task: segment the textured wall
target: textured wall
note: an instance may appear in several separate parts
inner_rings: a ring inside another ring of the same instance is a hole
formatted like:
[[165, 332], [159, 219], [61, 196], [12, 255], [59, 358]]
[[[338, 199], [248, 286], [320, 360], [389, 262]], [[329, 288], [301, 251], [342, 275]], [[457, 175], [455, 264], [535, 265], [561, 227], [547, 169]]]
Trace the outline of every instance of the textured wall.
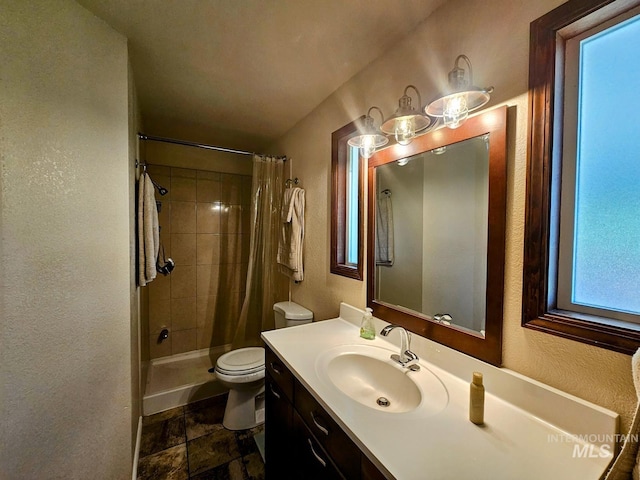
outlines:
[[495, 86], [495, 93], [488, 108], [501, 104], [512, 106], [509, 115], [508, 187], [503, 357], [505, 366], [553, 386], [619, 412], [623, 420], [623, 429], [627, 429], [636, 400], [631, 378], [630, 357], [530, 330], [521, 328], [522, 263], [523, 253], [525, 180], [528, 114], [528, 43], [530, 22], [560, 4], [561, 0], [531, 2], [507, 0], [461, 0], [446, 3], [404, 40], [347, 82], [283, 137], [273, 147], [293, 158], [293, 174], [299, 177], [307, 190], [305, 281], [293, 288], [293, 299], [314, 311], [317, 319], [337, 316], [339, 302], [344, 301], [362, 308], [366, 301], [365, 283], [329, 274], [329, 229], [331, 132], [363, 114], [373, 105], [380, 106], [388, 117], [397, 107], [397, 100], [407, 84], [415, 84], [422, 93], [424, 102], [445, 87], [446, 73], [451, 69], [456, 55], [464, 53], [473, 61], [475, 84]]
[[139, 418], [142, 414], [142, 406], [141, 401], [145, 380], [142, 374], [142, 362], [140, 311], [140, 291], [137, 285], [137, 261], [136, 200], [136, 173], [135, 160], [139, 157], [138, 148], [137, 133], [142, 129], [141, 118], [133, 74], [130, 62], [128, 62], [128, 71], [129, 147], [128, 175], [129, 183], [129, 261], [130, 277], [129, 281], [130, 323], [130, 342], [131, 354], [130, 358], [131, 380], [131, 433], [132, 455], [134, 452]]
[[1, 174], [2, 272], [0, 369], [2, 409], [0, 476], [6, 478], [125, 478], [131, 475], [132, 380], [130, 298], [130, 234], [127, 53], [126, 39], [72, 1], [2, 0], [0, 22], [0, 60], [2, 72], [0, 160]]

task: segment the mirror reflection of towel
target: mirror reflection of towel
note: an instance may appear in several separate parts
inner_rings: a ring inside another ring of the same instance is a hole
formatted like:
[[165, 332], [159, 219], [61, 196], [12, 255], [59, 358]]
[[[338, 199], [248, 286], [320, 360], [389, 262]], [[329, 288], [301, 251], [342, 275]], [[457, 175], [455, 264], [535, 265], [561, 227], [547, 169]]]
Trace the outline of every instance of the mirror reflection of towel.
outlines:
[[390, 194], [381, 193], [377, 195], [376, 216], [376, 265], [388, 266], [392, 266], [394, 262], [394, 231], [392, 206]]

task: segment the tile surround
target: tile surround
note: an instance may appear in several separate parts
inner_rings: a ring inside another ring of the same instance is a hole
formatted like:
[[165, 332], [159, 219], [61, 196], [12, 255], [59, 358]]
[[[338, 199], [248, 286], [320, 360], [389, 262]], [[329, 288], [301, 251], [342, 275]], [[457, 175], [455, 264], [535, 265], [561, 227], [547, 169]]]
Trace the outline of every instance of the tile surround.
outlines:
[[196, 202], [196, 178], [171, 177], [171, 182], [172, 200], [175, 201]]
[[171, 321], [172, 331], [176, 331], [196, 328], [197, 323], [196, 322], [197, 317], [196, 314], [196, 297], [186, 297], [184, 298], [171, 299]]
[[204, 234], [216, 234], [220, 233], [220, 217], [221, 203], [210, 203], [198, 202], [196, 205], [196, 232]]
[[171, 235], [171, 256], [177, 266], [188, 265], [194, 265], [196, 262], [196, 236], [192, 234], [181, 234], [175, 233]]
[[171, 280], [171, 298], [173, 299], [177, 298], [192, 297], [196, 297], [196, 267], [192, 265], [184, 265], [174, 269], [170, 276]]
[[171, 299], [165, 299], [163, 298], [149, 303], [149, 335], [157, 335], [165, 328], [169, 328], [172, 323], [171, 307], [172, 303]]
[[[167, 277], [160, 275], [148, 286], [148, 303], [143, 310], [148, 312], [143, 330], [148, 337], [149, 359], [225, 344], [231, 340], [244, 295], [249, 249], [250, 206], [252, 177], [189, 169], [149, 165], [148, 172], [157, 183], [169, 189], [169, 194], [156, 197], [162, 204], [159, 216], [162, 243], [167, 257], [171, 257], [176, 262], [176, 269]], [[169, 338], [158, 344], [158, 335], [163, 328], [170, 330]]]
[[172, 233], [196, 233], [196, 202], [175, 201], [171, 201], [171, 229]]
[[174, 330], [171, 335], [173, 336], [172, 343], [172, 354], [185, 353], [197, 349], [197, 343], [196, 330], [194, 327], [193, 329], [183, 330]]

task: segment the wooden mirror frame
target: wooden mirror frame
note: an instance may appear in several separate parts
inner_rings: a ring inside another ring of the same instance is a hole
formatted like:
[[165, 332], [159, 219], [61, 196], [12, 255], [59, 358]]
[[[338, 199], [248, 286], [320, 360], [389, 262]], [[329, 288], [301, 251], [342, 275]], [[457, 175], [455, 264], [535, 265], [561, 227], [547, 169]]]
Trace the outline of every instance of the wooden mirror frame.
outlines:
[[[375, 316], [388, 322], [400, 325], [412, 332], [497, 366], [502, 363], [502, 334], [503, 316], [506, 202], [506, 169], [507, 147], [506, 137], [507, 107], [505, 106], [469, 118], [463, 125], [456, 129], [441, 128], [415, 138], [408, 146], [394, 145], [373, 155], [368, 161], [368, 214], [367, 303], [373, 310]], [[418, 313], [382, 302], [375, 299], [375, 217], [376, 167], [438, 148], [479, 136], [490, 133], [489, 150], [489, 182], [486, 305], [485, 336], [435, 322]]]
[[348, 154], [347, 140], [357, 134], [366, 116], [363, 116], [351, 122], [332, 133], [332, 158], [331, 215], [331, 236], [330, 269], [331, 273], [363, 281], [364, 221], [364, 166], [359, 155], [358, 202], [358, 244], [357, 265], [351, 265], [346, 262], [346, 244], [345, 240], [346, 234], [346, 178]]

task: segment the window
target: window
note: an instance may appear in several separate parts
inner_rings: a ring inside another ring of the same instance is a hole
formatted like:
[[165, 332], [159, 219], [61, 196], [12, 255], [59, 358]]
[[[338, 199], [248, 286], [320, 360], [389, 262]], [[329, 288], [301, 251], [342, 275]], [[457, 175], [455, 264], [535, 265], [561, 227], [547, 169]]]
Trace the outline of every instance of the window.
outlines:
[[365, 116], [346, 125], [332, 133], [332, 179], [331, 242], [331, 248], [330, 269], [331, 273], [341, 275], [359, 280], [363, 279], [363, 181], [364, 170], [361, 165], [361, 159], [357, 148], [352, 147], [347, 143], [350, 138], [358, 133], [358, 128]]
[[640, 59], [635, 54], [640, 48], [640, 2], [571, 0], [531, 24], [530, 75], [531, 122], [528, 169], [523, 306], [523, 325], [622, 352], [633, 353], [640, 345], [640, 171], [640, 101], [635, 86], [640, 75]]
[[640, 18], [635, 11], [626, 13], [566, 41], [564, 93], [564, 122], [558, 284], [558, 307], [638, 323], [640, 311], [640, 134], [637, 129], [640, 118], [640, 98], [636, 93], [636, 82], [628, 80], [640, 77], [640, 56], [628, 52], [640, 52]]
[[345, 258], [345, 263], [350, 266], [357, 266], [358, 262], [359, 246], [359, 228], [360, 224], [359, 211], [359, 204], [360, 198], [359, 194], [360, 180], [360, 166], [359, 147], [348, 146], [347, 159], [347, 169], [346, 190], [345, 194], [346, 198], [346, 210], [345, 215], [346, 219]]

